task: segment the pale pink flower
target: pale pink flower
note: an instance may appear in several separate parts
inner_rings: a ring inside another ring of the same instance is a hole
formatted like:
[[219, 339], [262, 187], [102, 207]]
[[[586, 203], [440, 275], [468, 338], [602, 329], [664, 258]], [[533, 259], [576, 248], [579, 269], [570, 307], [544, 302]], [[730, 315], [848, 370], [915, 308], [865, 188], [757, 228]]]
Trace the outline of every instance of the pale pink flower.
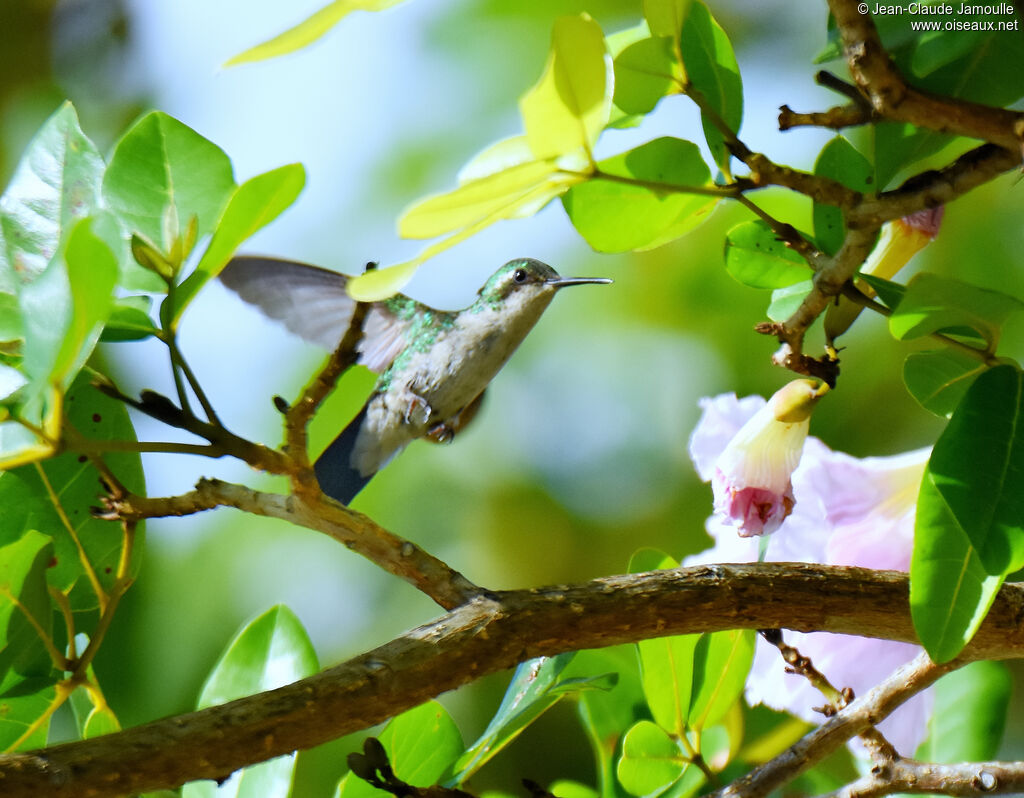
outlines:
[[794, 504], [791, 476], [799, 463], [808, 431], [810, 414], [814, 406], [829, 388], [808, 380], [795, 380], [782, 388], [757, 410], [729, 439], [715, 459], [711, 477], [716, 509], [735, 526], [741, 538], [773, 533], [793, 510]]
[[[766, 560], [810, 562], [907, 571], [912, 547], [916, 494], [930, 450], [925, 449], [891, 457], [856, 458], [831, 450], [815, 437], [807, 437], [799, 464], [792, 473], [793, 510], [770, 540]], [[919, 647], [904, 643], [825, 633], [784, 632], [784, 640], [811, 658], [815, 666], [838, 688], [851, 687], [859, 696], [921, 652]], [[759, 638], [752, 670], [746, 686], [746, 700], [789, 712], [811, 722], [821, 722], [822, 716], [811, 709], [825, 700], [803, 677], [787, 673], [777, 649]], [[758, 396], [737, 400], [733, 394], [702, 400], [703, 414], [691, 438], [691, 457], [705, 480], [730, 438], [766, 404]], [[933, 698], [930, 690], [913, 697], [878, 726], [901, 754], [911, 757], [926, 734]], [[686, 565], [716, 562], [749, 562], [758, 560], [758, 542], [737, 536], [729, 521], [717, 512], [708, 519], [706, 527], [715, 542], [713, 548], [685, 560]]]

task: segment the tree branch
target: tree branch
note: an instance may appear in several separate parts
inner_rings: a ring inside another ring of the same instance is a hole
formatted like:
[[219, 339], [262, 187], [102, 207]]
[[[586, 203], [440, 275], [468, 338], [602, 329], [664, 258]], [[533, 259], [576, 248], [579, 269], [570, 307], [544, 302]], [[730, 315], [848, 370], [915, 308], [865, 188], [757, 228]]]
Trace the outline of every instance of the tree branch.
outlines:
[[993, 794], [1018, 793], [1024, 790], [1024, 762], [995, 762], [948, 764], [927, 763], [900, 758], [831, 794], [825, 798], [871, 798], [898, 793], [923, 793], [959, 796], [979, 796]]
[[[115, 734], [29, 753], [0, 756], [0, 784], [5, 798], [45, 795], [57, 798], [116, 796], [175, 786], [198, 778], [222, 778], [241, 767], [298, 749], [308, 748], [378, 723], [428, 699], [532, 657], [630, 642], [661, 636], [739, 628], [790, 628], [802, 631], [818, 630], [910, 641], [915, 639], [908, 608], [908, 577], [904, 574], [843, 567], [788, 563], [702, 566], [604, 578], [580, 585], [482, 594], [463, 606], [372, 651], [292, 685], [202, 711], [161, 720]], [[1024, 586], [1004, 585], [980, 630], [958, 661], [1024, 656]], [[880, 700], [873, 691], [824, 724], [838, 745], [895, 705], [896, 693], [886, 693]]]

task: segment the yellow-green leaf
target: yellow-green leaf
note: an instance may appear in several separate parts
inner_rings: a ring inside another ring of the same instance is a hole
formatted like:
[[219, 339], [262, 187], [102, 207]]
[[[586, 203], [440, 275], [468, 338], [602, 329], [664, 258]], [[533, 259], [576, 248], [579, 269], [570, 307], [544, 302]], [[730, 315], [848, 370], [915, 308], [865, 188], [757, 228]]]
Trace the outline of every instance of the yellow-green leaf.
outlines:
[[350, 280], [348, 286], [348, 292], [356, 301], [370, 302], [377, 301], [391, 296], [398, 292], [411, 280], [420, 264], [419, 260], [415, 259], [386, 268], [367, 272]]
[[397, 4], [403, 0], [335, 0], [322, 8], [298, 24], [280, 34], [253, 47], [229, 59], [224, 66], [230, 66], [264, 60], [295, 52], [313, 43], [324, 35], [350, 12], [358, 10], [378, 11]]
[[546, 67], [540, 80], [520, 101], [520, 109], [530, 147], [537, 159], [555, 158], [582, 148], [589, 151], [607, 122], [610, 114], [613, 83], [612, 64], [600, 26], [587, 14], [559, 18], [553, 28], [551, 49]]

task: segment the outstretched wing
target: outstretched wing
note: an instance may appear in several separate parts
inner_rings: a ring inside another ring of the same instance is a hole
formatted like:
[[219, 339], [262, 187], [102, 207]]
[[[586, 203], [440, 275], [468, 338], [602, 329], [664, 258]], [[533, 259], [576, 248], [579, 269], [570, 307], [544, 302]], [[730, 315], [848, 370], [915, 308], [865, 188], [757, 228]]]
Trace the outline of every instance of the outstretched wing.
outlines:
[[[303, 263], [263, 257], [243, 256], [233, 259], [218, 276], [221, 282], [247, 302], [256, 306], [268, 317], [282, 322], [287, 329], [309, 342], [331, 351], [336, 347], [347, 330], [355, 307], [355, 302], [346, 292], [347, 276]], [[358, 348], [361, 363], [377, 373], [384, 372], [405, 345], [406, 323], [391, 313], [383, 303], [375, 303], [368, 314], [364, 326], [364, 336]]]

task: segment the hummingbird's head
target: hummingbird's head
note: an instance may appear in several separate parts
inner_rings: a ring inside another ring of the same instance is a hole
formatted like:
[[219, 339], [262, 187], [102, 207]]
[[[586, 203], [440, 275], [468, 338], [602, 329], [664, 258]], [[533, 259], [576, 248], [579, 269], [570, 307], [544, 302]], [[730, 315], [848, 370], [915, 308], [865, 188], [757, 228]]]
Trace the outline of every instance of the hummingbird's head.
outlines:
[[556, 291], [564, 286], [592, 283], [599, 284], [612, 283], [608, 278], [563, 278], [550, 266], [538, 260], [526, 258], [509, 261], [497, 270], [479, 291], [479, 303], [490, 305], [506, 304], [513, 296], [518, 304], [528, 304], [531, 299], [544, 297], [549, 301]]

